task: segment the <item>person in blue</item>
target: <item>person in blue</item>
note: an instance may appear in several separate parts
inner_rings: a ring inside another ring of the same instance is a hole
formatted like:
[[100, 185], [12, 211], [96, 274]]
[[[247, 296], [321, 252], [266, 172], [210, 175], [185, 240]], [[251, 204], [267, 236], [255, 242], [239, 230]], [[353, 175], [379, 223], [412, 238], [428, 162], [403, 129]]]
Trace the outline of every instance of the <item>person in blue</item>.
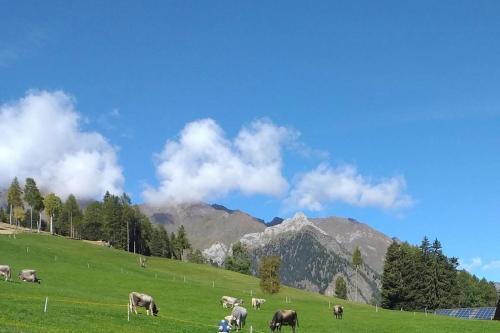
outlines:
[[230, 324], [225, 320], [224, 319], [220, 321], [219, 328], [218, 332], [230, 332], [231, 328]]

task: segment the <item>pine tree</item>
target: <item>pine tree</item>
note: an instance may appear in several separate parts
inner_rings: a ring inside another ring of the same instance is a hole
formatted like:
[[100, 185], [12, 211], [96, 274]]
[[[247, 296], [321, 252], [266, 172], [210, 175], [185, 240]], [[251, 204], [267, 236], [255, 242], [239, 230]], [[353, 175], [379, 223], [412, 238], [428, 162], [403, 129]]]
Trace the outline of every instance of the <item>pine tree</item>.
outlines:
[[117, 196], [106, 192], [103, 200], [102, 209], [102, 217], [105, 237], [114, 247], [126, 250], [127, 248], [127, 227], [122, 218], [123, 216], [123, 208], [121, 199]]
[[194, 263], [201, 264], [205, 263], [205, 259], [203, 256], [202, 252], [198, 249], [197, 249], [194, 251], [191, 250], [188, 254], [187, 258], [189, 262]]
[[232, 255], [226, 257], [224, 264], [227, 270], [235, 271], [240, 273], [250, 275], [251, 260], [247, 250], [240, 241], [232, 245]]
[[261, 257], [261, 262], [259, 268], [260, 286], [262, 291], [266, 293], [274, 294], [279, 292], [280, 288], [280, 278], [279, 273], [281, 262], [280, 257], [276, 256], [270, 256], [268, 257]]
[[38, 188], [34, 179], [32, 178], [26, 178], [24, 192], [24, 198], [30, 207], [30, 229], [33, 229], [33, 208], [37, 214], [38, 213], [40, 217], [38, 223], [39, 225], [41, 222], [41, 216], [40, 212], [43, 211], [44, 207], [43, 202], [43, 198]]
[[395, 241], [388, 247], [386, 254], [382, 279], [381, 297], [382, 299], [382, 307], [389, 309], [397, 309], [400, 305], [402, 301], [403, 286], [404, 285], [401, 268], [402, 267], [401, 260], [401, 246]]
[[363, 261], [361, 253], [359, 247], [356, 247], [353, 253], [352, 260], [352, 265], [354, 266], [356, 275], [355, 280], [355, 301], [358, 301], [358, 270], [361, 265], [362, 265]]
[[191, 246], [186, 233], [183, 225], [182, 225], [178, 228], [177, 233], [176, 240], [174, 244], [177, 248], [176, 247], [176, 252], [178, 255], [178, 259], [182, 261], [183, 251], [191, 248]]
[[[22, 209], [24, 208], [22, 197], [22, 191], [18, 180], [16, 176], [12, 182], [8, 190], [7, 196], [7, 200], [9, 212], [9, 223], [12, 224], [12, 219], [14, 212], [14, 208], [18, 207]], [[24, 217], [24, 213], [23, 211], [23, 215]], [[19, 213], [19, 208], [18, 211]]]
[[150, 249], [151, 255], [160, 257], [164, 256], [166, 249], [165, 250], [165, 245], [166, 245], [162, 236], [161, 230], [157, 226], [153, 228], [153, 230], [152, 235], [150, 243]]
[[342, 276], [338, 276], [335, 282], [335, 293], [338, 298], [347, 300], [347, 286], [345, 281], [343, 277]]
[[75, 231], [78, 229], [81, 223], [83, 215], [81, 211], [75, 196], [71, 194], [68, 197], [64, 205], [63, 210], [63, 216], [62, 223], [60, 227], [63, 235], [68, 235], [72, 238], [74, 238], [76, 233]]
[[81, 229], [81, 234], [82, 238], [95, 241], [104, 239], [102, 205], [99, 201], [94, 201], [87, 206], [85, 210], [83, 215], [83, 219]]

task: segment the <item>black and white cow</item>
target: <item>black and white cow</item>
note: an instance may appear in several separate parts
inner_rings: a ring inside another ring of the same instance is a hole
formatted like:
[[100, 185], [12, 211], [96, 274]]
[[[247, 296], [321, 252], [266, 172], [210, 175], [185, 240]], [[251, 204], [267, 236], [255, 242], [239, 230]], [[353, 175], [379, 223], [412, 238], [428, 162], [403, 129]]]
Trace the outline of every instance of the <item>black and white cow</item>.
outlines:
[[297, 312], [294, 310], [278, 310], [274, 315], [272, 320], [269, 322], [269, 326], [272, 332], [278, 331], [281, 332], [281, 326], [291, 326], [293, 333], [295, 333], [295, 327], [299, 327], [298, 320]]
[[19, 279], [26, 282], [31, 282], [40, 284], [40, 280], [41, 281], [38, 277], [37, 278], [36, 271], [32, 269], [23, 269], [18, 275]]
[[160, 309], [158, 308], [157, 307], [155, 303], [153, 298], [149, 295], [141, 293], [135, 292], [131, 292], [129, 295], [129, 311], [134, 313], [137, 314], [137, 309], [136, 309], [138, 306], [146, 308], [148, 317], [150, 313], [156, 317]]
[[7, 280], [11, 279], [11, 271], [10, 266], [6, 265], [0, 265], [0, 276], [4, 276], [5, 277], [5, 281], [9, 281]]
[[337, 305], [336, 304], [333, 308], [333, 313], [336, 319], [342, 319], [343, 314], [344, 310], [343, 306]]

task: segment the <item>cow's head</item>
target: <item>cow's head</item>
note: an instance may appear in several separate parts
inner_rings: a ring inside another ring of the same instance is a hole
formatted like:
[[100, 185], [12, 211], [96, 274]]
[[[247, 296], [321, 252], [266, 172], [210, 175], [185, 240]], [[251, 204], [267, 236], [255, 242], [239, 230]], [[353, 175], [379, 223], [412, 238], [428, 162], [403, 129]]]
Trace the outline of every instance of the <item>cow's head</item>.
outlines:
[[271, 332], [275, 332], [275, 330], [279, 328], [280, 324], [276, 322], [273, 320], [272, 319], [269, 323], [269, 326], [271, 330]]
[[156, 304], [153, 301], [152, 308], [152, 312], [154, 316], [157, 316], [159, 312], [160, 308], [157, 308]]

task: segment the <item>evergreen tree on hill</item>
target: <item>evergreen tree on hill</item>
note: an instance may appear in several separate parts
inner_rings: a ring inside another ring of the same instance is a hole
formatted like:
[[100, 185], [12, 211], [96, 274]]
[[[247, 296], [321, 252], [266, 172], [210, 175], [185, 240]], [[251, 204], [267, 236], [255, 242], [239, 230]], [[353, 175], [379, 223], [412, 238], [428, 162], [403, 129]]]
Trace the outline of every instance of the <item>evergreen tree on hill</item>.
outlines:
[[[24, 207], [23, 201], [22, 198], [22, 191], [18, 180], [16, 176], [12, 182], [8, 190], [7, 196], [7, 200], [9, 213], [9, 223], [12, 224], [12, 220], [14, 213], [14, 209], [17, 207], [23, 209]], [[18, 208], [18, 212], [20, 211]], [[24, 212], [23, 210], [23, 214], [24, 216]], [[18, 215], [20, 215], [19, 212]]]
[[250, 275], [251, 260], [248, 252], [241, 242], [238, 242], [232, 245], [232, 255], [226, 257], [224, 264], [226, 269], [244, 274]]
[[41, 224], [41, 213], [44, 209], [43, 198], [38, 188], [34, 179], [32, 178], [27, 178], [25, 183], [24, 194], [24, 198], [30, 207], [30, 228], [33, 229], [33, 209], [38, 216], [37, 228], [39, 231]]
[[280, 257], [276, 256], [270, 256], [268, 257], [263, 257], [262, 256], [258, 274], [260, 278], [260, 286], [262, 291], [266, 293], [274, 294], [279, 292], [281, 286], [279, 273], [281, 262]]
[[342, 276], [338, 276], [335, 282], [335, 294], [338, 298], [346, 300], [347, 298], [347, 286], [345, 281], [343, 277]]
[[54, 234], [55, 230], [54, 225], [54, 219], [58, 217], [61, 211], [62, 207], [62, 202], [60, 198], [53, 193], [49, 193], [44, 199], [44, 204], [46, 212], [50, 219], [50, 225], [49, 229], [51, 234]]

